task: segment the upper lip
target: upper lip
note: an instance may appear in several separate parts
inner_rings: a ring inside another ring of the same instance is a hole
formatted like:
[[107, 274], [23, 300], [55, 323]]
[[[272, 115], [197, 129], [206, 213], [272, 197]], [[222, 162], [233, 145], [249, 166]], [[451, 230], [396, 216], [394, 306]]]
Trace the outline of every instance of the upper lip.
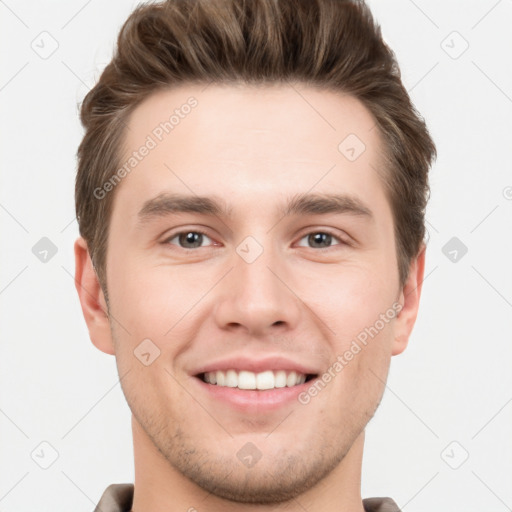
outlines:
[[214, 361], [197, 368], [192, 373], [192, 375], [198, 375], [205, 373], [216, 371], [225, 371], [229, 370], [244, 371], [242, 370], [258, 373], [269, 370], [277, 371], [279, 370], [294, 371], [300, 374], [312, 374], [316, 375], [320, 372], [311, 366], [293, 360], [283, 356], [262, 357], [251, 357], [245, 356], [233, 357]]

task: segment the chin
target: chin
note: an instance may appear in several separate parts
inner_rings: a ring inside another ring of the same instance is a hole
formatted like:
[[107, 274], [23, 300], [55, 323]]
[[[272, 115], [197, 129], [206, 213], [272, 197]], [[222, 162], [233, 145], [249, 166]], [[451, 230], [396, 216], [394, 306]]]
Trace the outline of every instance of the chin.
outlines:
[[[344, 455], [343, 453], [331, 454], [329, 459], [317, 455], [314, 460], [310, 460], [301, 453], [290, 454], [283, 451], [280, 455], [273, 455], [265, 461], [265, 454], [253, 468], [247, 468], [238, 461], [234, 462], [233, 458], [226, 459], [225, 455], [206, 453], [202, 455], [198, 453], [187, 459], [177, 458], [175, 451], [170, 463], [187, 478], [201, 488], [219, 498], [239, 503], [267, 505], [290, 501], [316, 485], [323, 479], [337, 466]], [[204, 464], [198, 464], [196, 460], [204, 460]]]

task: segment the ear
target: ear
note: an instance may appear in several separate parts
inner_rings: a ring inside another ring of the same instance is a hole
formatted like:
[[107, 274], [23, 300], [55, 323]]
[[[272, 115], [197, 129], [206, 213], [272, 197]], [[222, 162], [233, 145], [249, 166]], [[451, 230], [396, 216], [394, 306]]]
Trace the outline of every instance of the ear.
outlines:
[[403, 352], [407, 346], [409, 338], [416, 320], [418, 312], [422, 287], [424, 277], [425, 257], [426, 247], [423, 243], [420, 251], [416, 257], [411, 260], [408, 277], [403, 287], [400, 292], [399, 303], [403, 306], [397, 316], [395, 324], [395, 338], [393, 342], [392, 355], [397, 355]]
[[82, 237], [78, 237], [74, 245], [75, 261], [75, 286], [77, 290], [84, 318], [88, 327], [90, 339], [99, 350], [111, 355], [115, 354], [108, 316], [105, 298], [92, 263], [86, 242]]

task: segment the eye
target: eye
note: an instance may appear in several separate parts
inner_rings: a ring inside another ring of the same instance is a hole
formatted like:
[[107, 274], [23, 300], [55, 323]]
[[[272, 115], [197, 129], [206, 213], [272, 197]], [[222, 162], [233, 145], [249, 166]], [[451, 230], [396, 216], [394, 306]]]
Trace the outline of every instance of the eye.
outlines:
[[173, 234], [170, 238], [166, 239], [164, 243], [175, 245], [177, 245], [172, 242], [177, 239], [180, 247], [184, 249], [191, 249], [200, 248], [205, 238], [211, 241], [211, 240], [204, 232], [196, 230], [190, 230]]
[[347, 245], [347, 242], [336, 236], [328, 232], [324, 231], [314, 231], [307, 234], [300, 239], [302, 240], [307, 239], [307, 243], [312, 244], [312, 248], [325, 249], [334, 246], [330, 243], [334, 240], [340, 242], [340, 245]]

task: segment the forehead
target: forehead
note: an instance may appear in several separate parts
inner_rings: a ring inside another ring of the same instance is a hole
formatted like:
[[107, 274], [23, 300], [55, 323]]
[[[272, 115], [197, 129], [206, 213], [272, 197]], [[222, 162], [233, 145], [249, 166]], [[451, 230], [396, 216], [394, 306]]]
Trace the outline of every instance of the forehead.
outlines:
[[324, 193], [335, 191], [373, 195], [373, 202], [384, 199], [383, 186], [377, 174], [383, 170], [383, 144], [373, 117], [360, 101], [350, 96], [297, 84], [263, 86], [245, 85], [188, 85], [153, 93], [130, 114], [120, 163], [127, 171], [115, 194], [132, 210], [140, 207], [144, 201], [165, 191], [203, 195], [210, 194], [234, 199], [242, 196], [257, 201], [275, 194], [288, 196], [309, 191]]

